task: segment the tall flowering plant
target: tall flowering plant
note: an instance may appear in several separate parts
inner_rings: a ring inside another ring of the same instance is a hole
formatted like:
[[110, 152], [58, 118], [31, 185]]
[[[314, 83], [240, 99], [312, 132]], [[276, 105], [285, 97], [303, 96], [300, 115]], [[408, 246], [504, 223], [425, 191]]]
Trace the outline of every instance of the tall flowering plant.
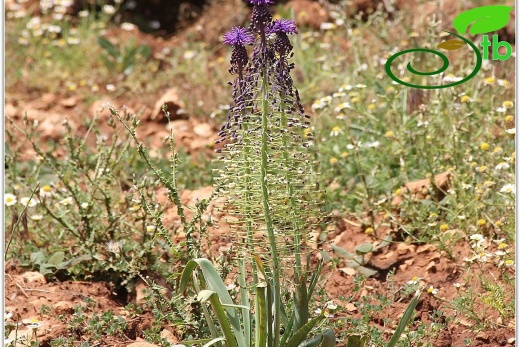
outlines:
[[[248, 0], [254, 5], [250, 28], [235, 27], [224, 35], [224, 43], [232, 47], [230, 74], [236, 77], [231, 83], [233, 101], [226, 121], [221, 129], [219, 143], [223, 143], [220, 158], [225, 164], [225, 170], [216, 171], [216, 180], [220, 189], [219, 208], [229, 216], [227, 222], [232, 228], [239, 276], [239, 304], [235, 304], [210, 261], [202, 258], [191, 261], [183, 271], [180, 288], [185, 291], [191, 282], [197, 290], [200, 300], [211, 305], [213, 312], [205, 311], [207, 321], [212, 333], [214, 342], [224, 340], [227, 346], [264, 346], [273, 347], [298, 346], [303, 343], [310, 346], [335, 346], [335, 334], [329, 329], [309, 339], [310, 332], [323, 320], [323, 315], [311, 318], [309, 314], [309, 304], [322, 267], [311, 270], [306, 244], [308, 234], [320, 219], [320, 208], [314, 198], [316, 191], [313, 157], [312, 134], [308, 131], [309, 118], [305, 113], [290, 73], [294, 66], [290, 61], [293, 47], [288, 36], [298, 32], [294, 21], [284, 19], [274, 20], [268, 8], [273, 0]], [[197, 269], [202, 270], [202, 276], [193, 278]], [[247, 49], [253, 45], [251, 60]]]

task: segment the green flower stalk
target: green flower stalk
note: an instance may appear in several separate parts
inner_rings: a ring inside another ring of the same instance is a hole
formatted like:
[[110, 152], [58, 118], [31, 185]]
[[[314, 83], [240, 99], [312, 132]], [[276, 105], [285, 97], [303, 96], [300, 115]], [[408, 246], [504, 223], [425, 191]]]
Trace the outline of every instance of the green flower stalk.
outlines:
[[[298, 92], [289, 73], [295, 66], [288, 61], [292, 56], [292, 46], [287, 34], [297, 34], [296, 24], [291, 20], [273, 20], [267, 6], [271, 2], [267, 0], [250, 0], [254, 5], [250, 29], [234, 28], [224, 36], [224, 43], [233, 46], [230, 73], [238, 75], [233, 82], [233, 102], [227, 120], [221, 130], [219, 143], [224, 142], [221, 159], [226, 164], [225, 169], [218, 172], [216, 179], [221, 187], [220, 208], [234, 218], [229, 220], [238, 246], [239, 268], [241, 273], [240, 282], [244, 282], [246, 275], [243, 271], [251, 267], [255, 286], [260, 284], [253, 256], [260, 257], [265, 265], [267, 286], [272, 286], [272, 297], [267, 297], [267, 314], [271, 316], [273, 324], [268, 326], [268, 346], [280, 346], [280, 330], [282, 311], [282, 288], [302, 287], [306, 285], [305, 257], [307, 236], [320, 218], [319, 205], [313, 198], [316, 189], [312, 182], [312, 135], [305, 131], [309, 126], [309, 118], [304, 112]], [[308, 300], [302, 298], [301, 306], [305, 309], [299, 311], [295, 331], [308, 322]], [[254, 44], [252, 59], [248, 59], [246, 45]]]

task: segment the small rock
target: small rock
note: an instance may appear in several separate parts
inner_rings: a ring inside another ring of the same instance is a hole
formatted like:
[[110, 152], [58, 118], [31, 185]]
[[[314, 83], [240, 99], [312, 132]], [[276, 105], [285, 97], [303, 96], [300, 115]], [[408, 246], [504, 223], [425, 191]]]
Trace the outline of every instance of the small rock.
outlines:
[[60, 100], [60, 104], [65, 107], [69, 108], [73, 107], [77, 105], [78, 99], [76, 96], [73, 96], [68, 98]]
[[128, 344], [127, 347], [159, 347], [158, 345], [147, 342], [139, 341], [140, 342], [136, 342]]
[[189, 119], [185, 113], [181, 112], [185, 107], [184, 103], [179, 96], [175, 88], [170, 88], [164, 93], [156, 103], [151, 114], [147, 120], [145, 116], [145, 120], [158, 121], [165, 123], [167, 122], [167, 118], [166, 118], [162, 109], [165, 104], [170, 115], [170, 120]]
[[47, 282], [45, 278], [45, 276], [38, 272], [26, 272], [20, 276], [23, 279], [24, 283], [35, 283], [46, 284]]
[[16, 108], [13, 104], [9, 103], [6, 103], [4, 107], [4, 113], [6, 117], [10, 117], [11, 118], [15, 117], [17, 113], [17, 109]]
[[208, 138], [213, 134], [212, 128], [209, 124], [205, 123], [199, 123], [201, 124], [196, 124], [193, 129], [194, 133], [199, 136], [201, 137]]
[[190, 125], [189, 121], [185, 120], [176, 120], [169, 123], [166, 128], [169, 130], [172, 130], [176, 138], [177, 138], [177, 134], [182, 132], [186, 132], [190, 129]]
[[73, 305], [71, 302], [65, 301], [60, 301], [53, 305], [54, 311], [54, 313], [58, 315], [60, 314], [69, 313], [73, 313], [74, 311]]
[[161, 331], [160, 336], [160, 337], [165, 339], [171, 344], [177, 344], [180, 342], [177, 337], [175, 337], [173, 333], [166, 329], [165, 329]]
[[147, 286], [142, 280], [138, 280], [138, 281], [135, 286], [136, 295], [135, 300], [136, 305], [144, 305], [145, 303], [145, 299], [147, 295]]
[[57, 103], [58, 96], [56, 94], [50, 93], [46, 93], [42, 95], [42, 96], [38, 101], [35, 106], [38, 109], [48, 109], [50, 108]]

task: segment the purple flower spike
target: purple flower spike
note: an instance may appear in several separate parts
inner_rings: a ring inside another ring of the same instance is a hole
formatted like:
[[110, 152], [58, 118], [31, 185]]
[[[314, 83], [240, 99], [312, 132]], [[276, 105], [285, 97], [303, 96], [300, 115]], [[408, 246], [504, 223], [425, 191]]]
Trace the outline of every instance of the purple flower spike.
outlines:
[[270, 31], [272, 33], [298, 34], [298, 31], [296, 25], [296, 24], [293, 20], [283, 19], [279, 19], [274, 21]]
[[254, 35], [245, 28], [241, 27], [234, 27], [228, 32], [224, 35], [223, 40], [224, 44], [235, 46], [240, 45], [245, 46], [243, 45], [249, 44], [250, 45], [254, 43]]
[[274, 0], [248, 0], [251, 4], [256, 5], [270, 5], [275, 2], [274, 1]]

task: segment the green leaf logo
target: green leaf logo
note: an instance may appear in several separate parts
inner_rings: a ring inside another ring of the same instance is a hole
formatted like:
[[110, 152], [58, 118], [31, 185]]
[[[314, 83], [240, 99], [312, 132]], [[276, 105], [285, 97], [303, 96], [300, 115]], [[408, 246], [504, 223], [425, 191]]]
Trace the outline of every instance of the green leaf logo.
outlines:
[[437, 48], [439, 48], [447, 50], [455, 50], [459, 49], [464, 46], [465, 46], [465, 42], [464, 42], [460, 40], [452, 39], [453, 40], [448, 40], [441, 43], [437, 45]]
[[471, 27], [469, 33], [472, 34], [483, 34], [498, 30], [506, 26], [509, 20], [510, 15], [508, 14], [515, 8], [511, 6], [499, 5], [489, 5], [475, 8], [461, 13], [454, 19], [453, 24], [454, 27], [459, 33], [464, 34], [470, 25]]

